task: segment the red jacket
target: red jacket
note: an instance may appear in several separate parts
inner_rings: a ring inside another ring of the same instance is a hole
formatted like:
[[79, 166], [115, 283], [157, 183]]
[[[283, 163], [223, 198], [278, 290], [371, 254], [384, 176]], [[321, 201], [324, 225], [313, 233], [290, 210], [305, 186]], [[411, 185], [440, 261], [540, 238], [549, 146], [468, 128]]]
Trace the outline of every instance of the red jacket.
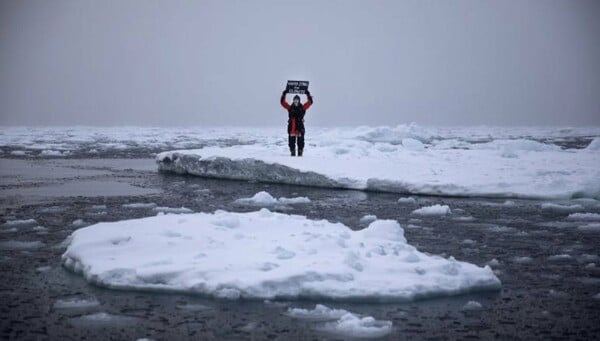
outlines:
[[287, 103], [285, 99], [285, 92], [281, 97], [280, 103], [288, 112], [288, 125], [287, 130], [289, 135], [303, 136], [305, 132], [304, 123], [304, 119], [305, 111], [313, 104], [313, 100], [311, 95], [307, 93], [307, 102], [300, 106], [295, 107]]

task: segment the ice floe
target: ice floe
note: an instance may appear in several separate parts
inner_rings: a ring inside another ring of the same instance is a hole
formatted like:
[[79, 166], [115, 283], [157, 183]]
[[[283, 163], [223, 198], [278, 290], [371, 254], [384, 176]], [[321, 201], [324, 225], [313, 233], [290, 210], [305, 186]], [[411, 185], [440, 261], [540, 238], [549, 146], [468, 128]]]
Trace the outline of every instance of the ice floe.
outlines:
[[121, 206], [125, 208], [136, 209], [152, 209], [156, 207], [157, 205], [154, 203], [129, 203], [128, 204], [124, 204]]
[[193, 213], [193, 210], [183, 207], [175, 208], [158, 206], [160, 207], [155, 207], [154, 206], [153, 211], [160, 213], [184, 214], [189, 213]]
[[314, 309], [289, 308], [286, 314], [291, 317], [315, 321], [328, 321], [315, 326], [315, 329], [343, 337], [360, 338], [377, 338], [389, 334], [392, 330], [393, 322], [384, 320], [377, 320], [370, 316], [361, 316], [343, 309], [333, 309], [321, 304], [317, 304]]
[[361, 217], [359, 221], [364, 224], [370, 224], [372, 222], [377, 220], [377, 216], [375, 215], [363, 215], [365, 216]]
[[278, 199], [274, 197], [269, 193], [265, 191], [260, 191], [253, 196], [248, 198], [241, 198], [234, 201], [238, 204], [257, 206], [270, 206], [279, 204], [284, 205], [298, 204], [309, 203], [311, 202], [309, 198], [305, 197], [300, 197], [288, 198], [282, 197]]
[[[459, 142], [461, 148], [457, 148], [445, 138], [446, 143], [436, 143], [434, 136], [429, 133], [419, 137], [406, 133], [406, 127], [390, 127], [370, 128], [366, 127], [343, 131], [332, 129], [317, 130], [311, 136], [311, 143], [303, 158], [291, 158], [274, 137], [264, 138], [244, 145], [222, 146], [209, 146], [201, 149], [175, 150], [158, 154], [156, 160], [161, 171], [190, 174], [207, 177], [314, 186], [343, 188], [403, 193], [435, 195], [562, 199], [587, 197], [600, 198], [600, 153], [590, 152], [586, 149], [564, 149], [552, 143], [544, 143], [528, 139], [499, 138], [482, 143]], [[523, 167], [524, 159], [528, 167]]]
[[101, 223], [77, 230], [68, 238], [69, 245], [62, 258], [64, 266], [83, 275], [88, 281], [111, 288], [161, 290], [203, 294], [227, 298], [285, 298], [322, 297], [330, 299], [385, 301], [395, 300], [402, 301], [482, 290], [495, 290], [500, 288], [500, 282], [490, 268], [420, 252], [406, 241], [403, 230], [395, 220], [376, 220], [363, 230], [354, 231], [340, 223], [333, 223], [323, 220], [310, 220], [303, 216], [274, 213], [266, 209], [254, 212], [232, 213], [224, 211], [190, 214], [182, 218], [176, 215], [162, 215], [140, 219]]
[[542, 203], [541, 206], [542, 210], [548, 211], [561, 212], [574, 212], [585, 209], [581, 205], [577, 204], [569, 205], [565, 205], [553, 203]]
[[424, 216], [439, 216], [446, 215], [451, 213], [451, 208], [447, 205], [443, 205], [435, 204], [435, 205], [423, 207], [412, 211], [412, 215], [413, 214]]
[[469, 301], [461, 308], [461, 310], [466, 311], [471, 311], [480, 310], [483, 308], [482, 304], [476, 301], [471, 301], [473, 300]]
[[416, 200], [412, 197], [402, 197], [398, 199], [398, 203], [405, 204], [416, 204]]

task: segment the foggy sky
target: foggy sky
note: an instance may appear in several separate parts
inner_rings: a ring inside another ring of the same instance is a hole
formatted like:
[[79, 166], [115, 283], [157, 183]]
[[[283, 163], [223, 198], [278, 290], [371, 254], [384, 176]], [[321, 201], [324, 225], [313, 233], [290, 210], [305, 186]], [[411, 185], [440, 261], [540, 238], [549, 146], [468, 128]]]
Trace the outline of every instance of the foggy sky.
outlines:
[[99, 1], [12, 1], [0, 1], [0, 125], [169, 125], [174, 126], [223, 125], [285, 125], [287, 114], [279, 105], [279, 97], [288, 79], [308, 80], [316, 102], [307, 115], [307, 125], [392, 125], [414, 122], [424, 125], [600, 125], [600, 1], [591, 0], [353, 1]]

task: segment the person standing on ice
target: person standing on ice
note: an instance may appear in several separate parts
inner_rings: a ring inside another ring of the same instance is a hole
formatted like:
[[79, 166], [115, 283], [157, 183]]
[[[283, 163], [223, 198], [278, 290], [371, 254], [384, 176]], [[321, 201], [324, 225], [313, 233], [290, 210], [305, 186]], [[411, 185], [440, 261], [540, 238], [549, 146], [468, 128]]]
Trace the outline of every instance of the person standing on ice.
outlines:
[[306, 110], [313, 104], [313, 99], [309, 91], [306, 89], [307, 102], [303, 104], [300, 101], [300, 96], [296, 95], [294, 96], [292, 105], [287, 103], [286, 99], [287, 89], [283, 91], [280, 101], [281, 105], [288, 111], [288, 125], [287, 129], [288, 135], [288, 143], [292, 157], [296, 155], [296, 142], [298, 146], [298, 156], [303, 156], [305, 130], [304, 123], [304, 118]]

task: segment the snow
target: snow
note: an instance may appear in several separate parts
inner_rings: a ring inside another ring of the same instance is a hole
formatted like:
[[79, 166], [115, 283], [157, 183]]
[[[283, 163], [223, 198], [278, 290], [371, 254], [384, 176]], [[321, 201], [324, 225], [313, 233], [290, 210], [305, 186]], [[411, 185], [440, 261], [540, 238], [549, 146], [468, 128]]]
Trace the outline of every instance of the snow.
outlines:
[[3, 226], [8, 227], [16, 227], [27, 226], [36, 225], [37, 223], [38, 222], [34, 219], [22, 219], [20, 220], [10, 220], [4, 223]]
[[469, 301], [463, 306], [461, 310], [465, 311], [469, 311], [480, 310], [484, 307], [479, 302], [470, 300], [472, 301]]
[[59, 299], [54, 303], [53, 307], [56, 309], [77, 309], [94, 307], [100, 304], [95, 298], [79, 298], [75, 297], [73, 298]]
[[571, 260], [572, 258], [572, 256], [568, 254], [560, 254], [556, 255], [553, 255], [548, 257], [548, 260], [551, 261], [560, 261]]
[[9, 241], [4, 241], [0, 242], [0, 249], [7, 250], [21, 250], [36, 249], [45, 246], [44, 242], [38, 241], [23, 241], [7, 240]]
[[72, 222], [73, 227], [74, 226], [77, 227], [81, 227], [86, 225], [89, 224], [82, 219], [77, 219]]
[[53, 157], [61, 157], [68, 156], [70, 153], [67, 151], [49, 150], [43, 150], [40, 154], [40, 156]]
[[416, 200], [412, 197], [402, 197], [398, 199], [398, 203], [405, 204], [416, 204]]
[[177, 208], [165, 207], [159, 206], [161, 207], [155, 207], [154, 206], [153, 211], [160, 213], [165, 213], [180, 214], [193, 213], [193, 210], [183, 207]]
[[[286, 147], [281, 145], [279, 134], [270, 137], [270, 130], [250, 143], [229, 146], [215, 145], [197, 149], [167, 151], [157, 155], [158, 168], [162, 171], [189, 174], [207, 177], [325, 187], [343, 188], [413, 194], [518, 198], [568, 199], [585, 197], [600, 198], [600, 153], [590, 152], [586, 149], [564, 149], [550, 142], [541, 142], [525, 137], [513, 138], [524, 131], [506, 131], [499, 129], [448, 130], [438, 129], [433, 131], [413, 125], [393, 127], [363, 127], [343, 129], [313, 129], [306, 155], [302, 158], [288, 157]], [[575, 136], [579, 131], [561, 132], [531, 128], [527, 135], [541, 134]], [[591, 131], [591, 136], [598, 136], [598, 129]]]
[[267, 299], [284, 298], [292, 299], [321, 297], [329, 299], [369, 301], [402, 301], [457, 294], [474, 291], [500, 289], [500, 282], [490, 268], [420, 252], [406, 241], [403, 230], [395, 220], [376, 220], [362, 231], [354, 231], [340, 223], [332, 223], [325, 220], [310, 220], [303, 216], [274, 213], [264, 208], [259, 211], [243, 213], [221, 211], [184, 215], [162, 215], [125, 221], [100, 223], [77, 230], [68, 239], [69, 246], [62, 257], [64, 266], [83, 275], [89, 282], [115, 289], [148, 289], [200, 294], [232, 299], [243, 298]]
[[156, 207], [157, 205], [154, 203], [130, 203], [128, 204], [124, 204], [121, 206], [125, 208], [138, 209], [151, 209]]
[[336, 335], [344, 337], [361, 338], [375, 338], [384, 336], [390, 333], [393, 325], [391, 321], [381, 321], [369, 316], [362, 317], [343, 309], [333, 309], [321, 304], [317, 304], [314, 309], [289, 308], [286, 315], [295, 318], [317, 321], [329, 321], [317, 327], [316, 329]]
[[446, 215], [451, 213], [451, 210], [448, 205], [443, 205], [435, 204], [435, 205], [423, 207], [412, 211], [412, 215], [413, 214], [424, 216], [439, 216]]
[[278, 204], [285, 205], [300, 204], [311, 203], [310, 199], [306, 197], [300, 197], [288, 198], [282, 197], [278, 199], [274, 198], [271, 194], [265, 191], [257, 192], [254, 196], [247, 198], [241, 198], [234, 201], [238, 204], [257, 206], [270, 206]]
[[377, 216], [375, 215], [364, 215], [364, 216], [360, 218], [360, 222], [366, 224], [370, 224], [372, 222], [377, 220]]
[[288, 309], [286, 315], [296, 318], [304, 319], [321, 321], [332, 320], [338, 319], [345, 315], [349, 313], [347, 310], [341, 309], [333, 309], [321, 304], [316, 304], [315, 309], [291, 308]]
[[578, 211], [583, 209], [583, 206], [582, 206], [578, 204], [568, 205], [564, 205], [552, 203], [542, 203], [541, 206], [542, 210], [548, 211], [563, 212], [573, 212]]
[[336, 321], [325, 323], [320, 329], [326, 332], [344, 337], [361, 338], [378, 338], [389, 334], [392, 330], [392, 321], [383, 321], [377, 320], [370, 316], [360, 317], [351, 313], [349, 313], [344, 315]]
[[574, 214], [569, 214], [569, 216], [565, 219], [569, 220], [578, 221], [600, 221], [600, 214], [596, 213], [572, 213]]

